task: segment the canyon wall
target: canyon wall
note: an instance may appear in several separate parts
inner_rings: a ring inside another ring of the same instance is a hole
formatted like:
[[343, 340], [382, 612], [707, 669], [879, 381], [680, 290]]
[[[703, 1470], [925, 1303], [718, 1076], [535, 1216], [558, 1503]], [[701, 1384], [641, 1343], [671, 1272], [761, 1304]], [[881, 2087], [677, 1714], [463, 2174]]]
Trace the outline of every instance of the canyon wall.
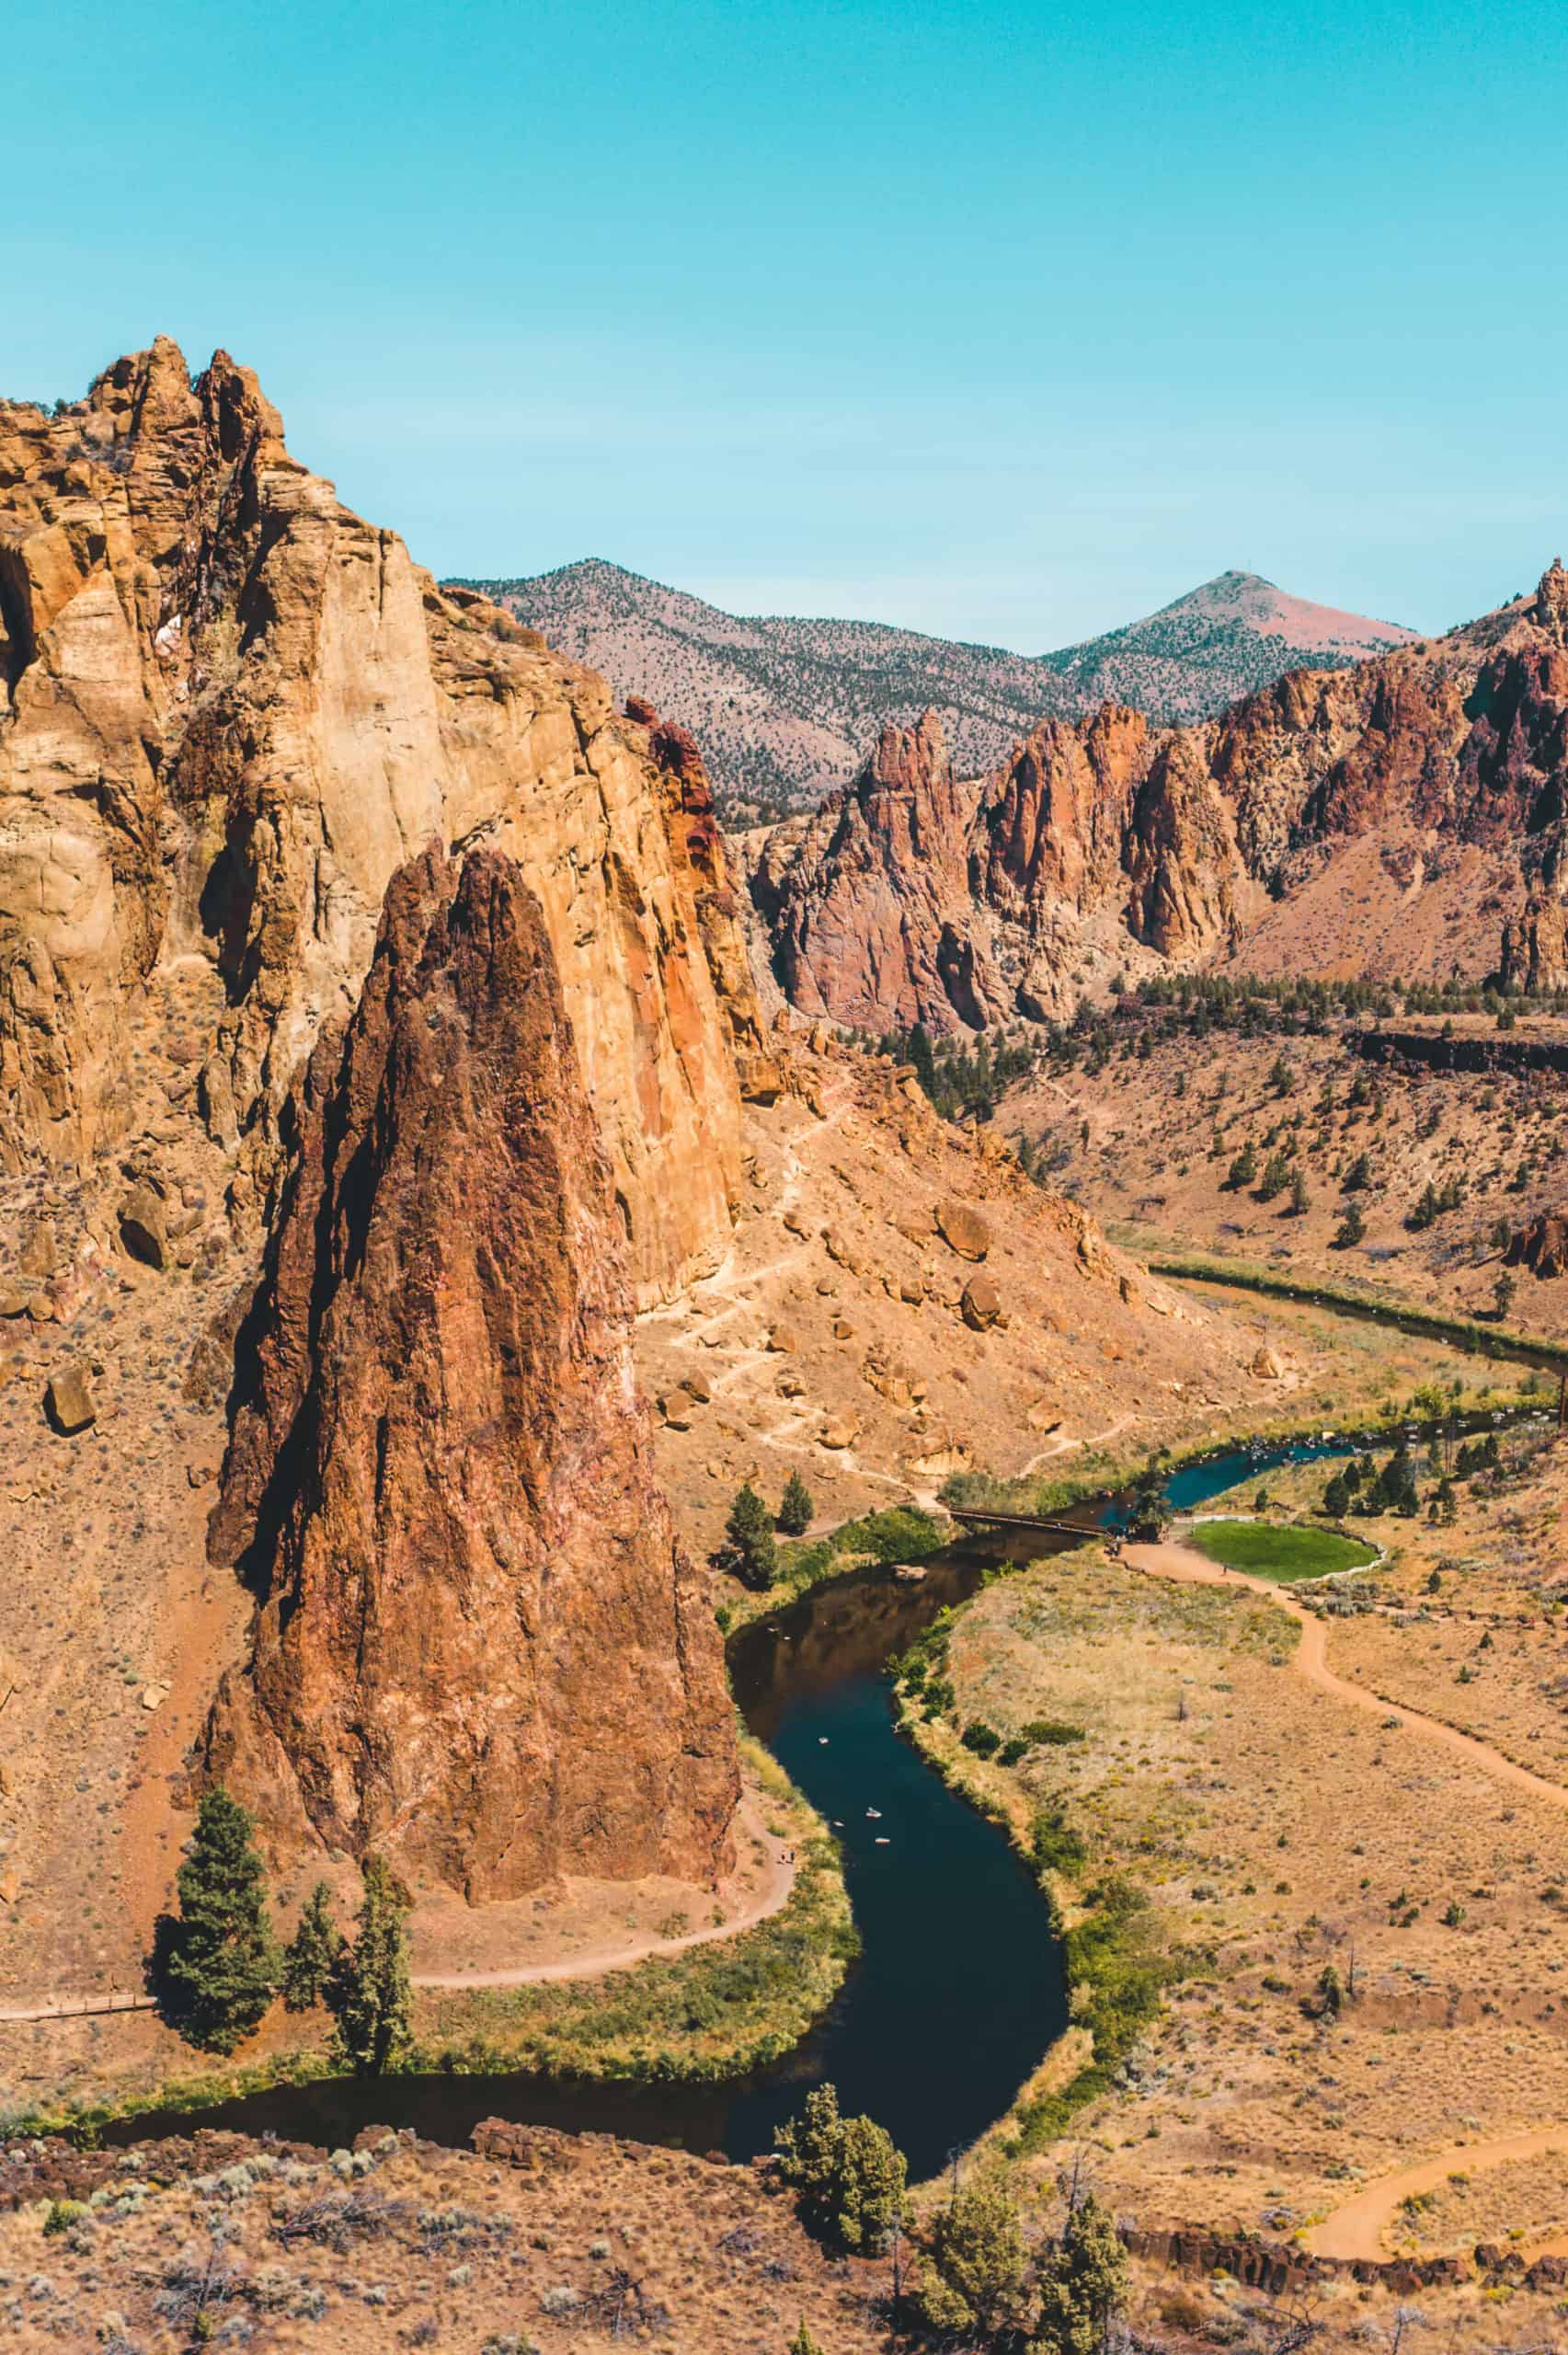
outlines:
[[544, 911], [629, 1245], [638, 1299], [658, 1299], [722, 1250], [741, 1176], [738, 1044], [750, 1086], [772, 1083], [704, 780], [657, 757], [647, 723], [616, 716], [604, 685], [478, 596], [441, 593], [395, 535], [358, 518], [285, 450], [280, 421], [250, 373], [221, 353], [193, 384], [177, 347], [162, 340], [107, 370], [77, 404], [0, 408], [0, 1167], [88, 1162], [119, 1151], [143, 1116], [162, 1045], [147, 1009], [153, 974], [198, 959], [221, 985], [200, 1091], [209, 1126], [236, 1145], [236, 1198], [277, 1180], [280, 1109], [319, 1030], [353, 1006], [391, 874], [431, 840], [452, 851], [484, 841], [517, 857]]
[[1078, 723], [1046, 721], [986, 778], [956, 783], [931, 759], [933, 721], [886, 734], [860, 779], [809, 821], [780, 827], [755, 856], [753, 885], [780, 982], [801, 1008], [876, 1031], [919, 1019], [943, 1032], [1010, 1016], [1059, 1014], [1115, 974], [1228, 962], [1262, 972], [1488, 975], [1554, 986], [1565, 970], [1568, 810], [1568, 573], [1553, 563], [1531, 596], [1436, 641], [1417, 641], [1347, 670], [1291, 672], [1203, 726], [1162, 732], [1114, 705]]
[[265, 1280], [241, 1342], [238, 1405], [210, 1541], [215, 1560], [247, 1559], [261, 1597], [250, 1669], [225, 1680], [208, 1731], [207, 1765], [251, 1800], [276, 1841], [386, 1853], [408, 1875], [430, 1875], [478, 1901], [512, 1897], [563, 1871], [620, 1879], [660, 1872], [711, 1884], [727, 1866], [738, 1772], [719, 1638], [704, 1581], [676, 1545], [632, 1361], [624, 1244], [544, 921], [518, 863], [487, 847], [453, 865], [429, 850], [392, 879], [370, 972], [351, 1019], [319, 1039], [297, 1097], [298, 1142]]

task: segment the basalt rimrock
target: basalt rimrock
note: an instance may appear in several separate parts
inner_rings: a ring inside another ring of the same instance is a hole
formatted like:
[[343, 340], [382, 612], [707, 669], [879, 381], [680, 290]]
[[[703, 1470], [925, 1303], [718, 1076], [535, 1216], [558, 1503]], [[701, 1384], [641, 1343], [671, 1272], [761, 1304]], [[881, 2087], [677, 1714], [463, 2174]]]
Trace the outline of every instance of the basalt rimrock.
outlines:
[[910, 825], [871, 822], [881, 808], [867, 781], [773, 835], [754, 859], [752, 892], [770, 927], [774, 971], [797, 1005], [876, 1029], [919, 1019], [942, 1031], [1013, 1014], [1058, 1015], [1114, 974], [1227, 962], [1258, 972], [1377, 972], [1441, 980], [1457, 970], [1552, 987], [1568, 972], [1568, 573], [1553, 563], [1533, 594], [1440, 639], [1406, 644], [1348, 670], [1292, 672], [1201, 726], [1161, 733], [1115, 706], [1079, 724], [1047, 720], [978, 787], [949, 789], [937, 857]]
[[83, 400], [55, 410], [0, 404], [0, 1168], [117, 1153], [136, 1132], [159, 1066], [155, 978], [200, 959], [223, 983], [200, 1092], [208, 1126], [265, 1189], [278, 1168], [278, 1112], [321, 1027], [350, 1009], [368, 963], [388, 879], [424, 843], [491, 843], [518, 857], [544, 909], [629, 1240], [639, 1299], [658, 1299], [721, 1249], [741, 1182], [737, 1044], [766, 1086], [758, 1018], [705, 784], [661, 761], [640, 725], [617, 718], [604, 685], [479, 596], [440, 592], [395, 535], [361, 521], [285, 450], [280, 419], [250, 373], [221, 352], [193, 384], [177, 347], [163, 339], [106, 370]]
[[393, 878], [367, 982], [347, 1029], [322, 1036], [299, 1094], [297, 1150], [264, 1281], [241, 1347], [241, 1392], [209, 1545], [216, 1561], [246, 1560], [262, 1593], [250, 1667], [225, 1679], [208, 1730], [206, 1765], [255, 1805], [274, 1841], [385, 1853], [407, 1873], [431, 1875], [476, 1901], [514, 1896], [561, 1871], [621, 1879], [658, 1872], [711, 1884], [727, 1867], [738, 1776], [719, 1637], [704, 1582], [675, 1543], [632, 1363], [624, 1243], [544, 923], [517, 864], [489, 848], [468, 853], [460, 873], [433, 848]]

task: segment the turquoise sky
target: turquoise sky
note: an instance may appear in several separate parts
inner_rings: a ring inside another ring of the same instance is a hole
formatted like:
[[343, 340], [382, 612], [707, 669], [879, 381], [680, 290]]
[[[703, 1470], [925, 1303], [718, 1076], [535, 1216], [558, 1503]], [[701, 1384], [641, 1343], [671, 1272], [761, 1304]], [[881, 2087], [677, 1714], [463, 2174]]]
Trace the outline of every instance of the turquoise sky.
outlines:
[[169, 0], [113, 7], [60, 3], [15, 14], [5, 33], [6, 258], [0, 390], [34, 397], [75, 394], [110, 356], [169, 331], [198, 363], [219, 343], [258, 369], [299, 454], [439, 570], [527, 572], [596, 553], [743, 608], [850, 613], [1036, 649], [1134, 617], [1232, 564], [1312, 596], [1435, 629], [1497, 603], [1568, 546], [1568, 9], [1561, 0], [1148, 5], [858, 5], [858, 0], [429, 5]]

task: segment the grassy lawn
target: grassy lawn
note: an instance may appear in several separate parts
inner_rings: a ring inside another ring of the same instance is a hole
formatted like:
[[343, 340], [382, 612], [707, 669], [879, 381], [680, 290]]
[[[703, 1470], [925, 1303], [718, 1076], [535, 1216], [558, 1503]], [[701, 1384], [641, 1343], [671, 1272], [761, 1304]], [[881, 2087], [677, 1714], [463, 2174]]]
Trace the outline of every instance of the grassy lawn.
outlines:
[[1367, 1566], [1377, 1558], [1376, 1548], [1364, 1541], [1312, 1527], [1222, 1520], [1200, 1523], [1188, 1533], [1186, 1541], [1207, 1557], [1230, 1568], [1284, 1583]]

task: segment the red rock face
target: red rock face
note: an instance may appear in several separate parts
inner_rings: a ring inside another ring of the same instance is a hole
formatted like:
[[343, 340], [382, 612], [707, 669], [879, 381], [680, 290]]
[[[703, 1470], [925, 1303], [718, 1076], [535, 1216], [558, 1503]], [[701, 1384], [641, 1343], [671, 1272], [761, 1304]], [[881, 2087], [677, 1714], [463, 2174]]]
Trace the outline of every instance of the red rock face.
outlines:
[[[1063, 1005], [1069, 976], [1141, 949], [1185, 966], [1228, 955], [1266, 970], [1489, 972], [1498, 960], [1500, 905], [1509, 924], [1503, 960], [1514, 977], [1549, 978], [1563, 971], [1563, 854], [1568, 836], [1568, 573], [1554, 563], [1533, 598], [1434, 642], [1402, 646], [1349, 671], [1291, 672], [1204, 726], [1153, 735], [1138, 715], [1108, 706], [1088, 723], [1044, 722], [972, 798], [939, 781], [919, 757], [920, 741], [889, 734], [854, 793], [828, 803], [809, 830], [782, 829], [758, 860], [759, 903], [771, 923], [777, 976], [798, 1005], [874, 1028], [920, 1017], [935, 1028]], [[953, 829], [967, 825], [966, 891], [957, 891]], [[1354, 882], [1335, 888], [1336, 861], [1363, 844]], [[942, 821], [916, 822], [934, 805]]]
[[394, 876], [362, 997], [345, 1032], [323, 1037], [297, 1100], [298, 1151], [267, 1274], [241, 1348], [241, 1396], [210, 1542], [217, 1561], [246, 1555], [263, 1592], [249, 1671], [225, 1679], [209, 1728], [207, 1764], [257, 1806], [274, 1840], [378, 1850], [478, 1900], [511, 1897], [562, 1871], [621, 1878], [661, 1871], [711, 1883], [727, 1867], [738, 1777], [719, 1642], [704, 1585], [674, 1542], [629, 1351], [631, 1305], [619, 1223], [541, 911], [512, 860], [475, 851], [459, 872], [433, 849]]
[[1006, 1009], [1004, 996], [996, 997], [969, 927], [968, 842], [975, 792], [955, 778], [940, 721], [930, 712], [912, 729], [884, 727], [875, 752], [853, 785], [824, 804], [796, 854], [775, 906], [774, 951], [781, 980], [795, 1005], [841, 1022], [883, 1028], [923, 1020], [940, 1028], [985, 1022]]

